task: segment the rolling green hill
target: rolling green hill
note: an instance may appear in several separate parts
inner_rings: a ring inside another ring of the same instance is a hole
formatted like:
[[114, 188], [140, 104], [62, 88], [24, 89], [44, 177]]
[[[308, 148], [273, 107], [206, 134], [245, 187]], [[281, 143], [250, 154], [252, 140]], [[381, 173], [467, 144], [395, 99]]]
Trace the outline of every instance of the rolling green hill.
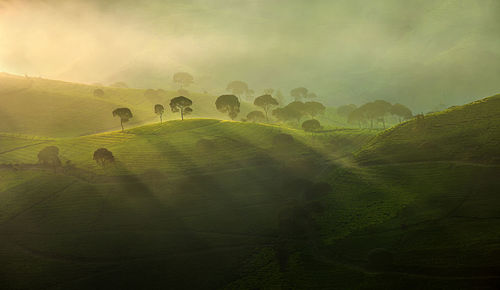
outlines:
[[[46, 138], [4, 134], [0, 136], [0, 259], [0, 288], [13, 289], [47, 288], [58, 289], [162, 288], [169, 284], [184, 289], [214, 288], [223, 289], [379, 289], [401, 288], [409, 284], [421, 289], [489, 288], [499, 282], [500, 225], [498, 211], [499, 165], [480, 158], [459, 162], [455, 159], [428, 159], [424, 162], [406, 162], [369, 155], [378, 162], [357, 161], [368, 148], [382, 148], [379, 142], [390, 141], [394, 134], [416, 121], [411, 121], [373, 137], [374, 131], [349, 129], [316, 135], [278, 126], [209, 119], [191, 119], [182, 121], [176, 120], [118, 131], [71, 138]], [[50, 144], [59, 147], [63, 166], [58, 168], [36, 165], [38, 152]], [[451, 131], [453, 120], [461, 119], [456, 112], [470, 112], [466, 107], [424, 117], [445, 132]], [[112, 151], [116, 159], [116, 165], [100, 168], [92, 159], [92, 153], [102, 146]], [[488, 123], [480, 121], [483, 115], [467, 113], [468, 121], [462, 123], [461, 131], [484, 130]], [[410, 141], [391, 147], [395, 155], [413, 149]], [[292, 135], [294, 143], [276, 144], [275, 138], [283, 133]], [[374, 255], [378, 251], [390, 256], [392, 262], [386, 264]], [[483, 143], [466, 134], [461, 144]], [[494, 154], [496, 148], [485, 146], [482, 150]], [[421, 140], [408, 132], [406, 139]], [[495, 97], [470, 106], [490, 103]], [[362, 152], [352, 158], [350, 152]]]
[[[165, 283], [177, 285], [181, 288], [220, 288], [239, 278], [246, 262], [257, 252], [280, 240], [280, 221], [289, 218], [289, 210], [302, 200], [302, 187], [316, 180], [319, 173], [327, 169], [323, 146], [313, 137], [300, 131], [267, 125], [207, 119], [190, 119], [134, 128], [129, 130], [72, 138], [31, 138], [3, 134], [2, 145], [6, 150], [0, 154], [0, 204], [0, 255], [4, 262], [0, 267], [0, 288], [31, 288], [37, 286], [68, 289], [86, 287], [96, 288], [123, 287], [128, 285], [158, 287]], [[64, 167], [55, 169], [36, 165], [38, 151], [49, 145], [58, 146]], [[106, 168], [98, 168], [92, 158], [92, 153], [101, 146], [113, 151], [117, 164]], [[295, 142], [284, 146], [274, 144], [274, 137], [282, 132], [294, 136]], [[117, 287], [115, 275], [123, 277]], [[299, 188], [286, 186], [297, 181]], [[357, 134], [341, 132], [342, 137]], [[203, 145], [200, 140], [210, 141]]]
[[[158, 103], [163, 104], [166, 109], [164, 120], [179, 119], [178, 114], [171, 113], [168, 105], [171, 98], [179, 94], [168, 90], [165, 97], [146, 97], [144, 89], [105, 87], [28, 77], [24, 77], [0, 73], [0, 132], [40, 136], [59, 137], [73, 137], [120, 129], [118, 119], [113, 117], [111, 112], [118, 107], [129, 107], [135, 115], [126, 126], [131, 127], [152, 122], [158, 119], [153, 110], [154, 105]], [[189, 96], [193, 101], [193, 118], [200, 117], [227, 118], [215, 109], [216, 96], [205, 95], [192, 92]], [[253, 109], [253, 105], [242, 103], [242, 116]], [[99, 88], [104, 91], [103, 97], [95, 97], [93, 91]]]
[[500, 163], [500, 94], [465, 105], [453, 107], [444, 111], [423, 116], [422, 118], [416, 118], [385, 131], [372, 140], [358, 153], [357, 158], [361, 163], [383, 163], [429, 161], [456, 161], [490, 163]]

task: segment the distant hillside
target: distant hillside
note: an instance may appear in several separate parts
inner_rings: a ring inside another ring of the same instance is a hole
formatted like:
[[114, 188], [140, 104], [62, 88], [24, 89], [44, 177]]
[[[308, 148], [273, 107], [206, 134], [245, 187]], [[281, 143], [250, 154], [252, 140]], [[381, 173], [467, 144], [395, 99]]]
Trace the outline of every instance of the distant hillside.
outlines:
[[365, 164], [409, 162], [422, 161], [457, 161], [491, 163], [500, 163], [500, 95], [496, 95], [466, 105], [453, 107], [441, 112], [426, 115], [421, 118], [416, 118], [381, 133], [363, 147], [357, 155], [358, 161]]
[[[162, 103], [167, 110], [164, 119], [176, 119], [180, 116], [169, 111], [168, 105], [171, 98], [179, 94], [173, 91], [166, 91], [164, 97], [146, 97], [144, 89], [106, 87], [28, 77], [24, 77], [0, 73], [0, 132], [55, 137], [71, 137], [91, 134], [106, 131], [119, 129], [119, 120], [111, 115], [112, 110], [118, 107], [130, 107], [135, 117], [126, 125], [130, 127], [152, 122], [158, 119], [153, 110], [153, 106], [158, 103]], [[226, 118], [214, 108], [215, 96], [193, 93], [189, 96], [193, 101], [193, 107], [194, 111], [191, 117], [201, 117]], [[253, 106], [245, 103], [242, 107], [242, 112], [239, 117], [251, 110]], [[105, 92], [102, 97], [94, 96], [94, 90], [99, 88]]]

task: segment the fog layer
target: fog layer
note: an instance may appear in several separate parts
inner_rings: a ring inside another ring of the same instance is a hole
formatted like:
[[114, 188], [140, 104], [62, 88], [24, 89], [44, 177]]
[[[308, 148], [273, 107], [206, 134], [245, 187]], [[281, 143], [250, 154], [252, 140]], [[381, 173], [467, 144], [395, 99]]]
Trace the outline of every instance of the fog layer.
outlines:
[[410, 106], [416, 111], [429, 110], [441, 103], [448, 105], [459, 104], [500, 92], [500, 2], [495, 0], [469, 1], [432, 0], [412, 1], [389, 0], [369, 1], [352, 0], [324, 1], [266, 1], [194, 0], [148, 1], [147, 5], [132, 1], [0, 1], [0, 71], [73, 81], [106, 83], [124, 81], [135, 87], [169, 88], [172, 84], [171, 77], [175, 71], [187, 71], [194, 75], [197, 89], [219, 94], [228, 82], [237, 79], [245, 80], [258, 94], [266, 87], [281, 89], [286, 95], [293, 87], [304, 86], [317, 93], [323, 101], [333, 105], [364, 102], [380, 98]]

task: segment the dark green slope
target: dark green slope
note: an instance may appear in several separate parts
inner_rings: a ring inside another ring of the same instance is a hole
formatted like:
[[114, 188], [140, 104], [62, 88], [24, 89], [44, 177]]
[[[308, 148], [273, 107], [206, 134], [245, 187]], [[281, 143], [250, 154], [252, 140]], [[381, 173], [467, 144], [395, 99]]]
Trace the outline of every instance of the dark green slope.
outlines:
[[380, 134], [365, 146], [357, 155], [357, 160], [362, 163], [368, 164], [425, 161], [455, 161], [487, 163], [500, 163], [500, 95], [496, 95], [462, 106], [457, 106], [441, 112], [426, 115], [421, 118], [415, 118], [400, 125], [387, 130]]

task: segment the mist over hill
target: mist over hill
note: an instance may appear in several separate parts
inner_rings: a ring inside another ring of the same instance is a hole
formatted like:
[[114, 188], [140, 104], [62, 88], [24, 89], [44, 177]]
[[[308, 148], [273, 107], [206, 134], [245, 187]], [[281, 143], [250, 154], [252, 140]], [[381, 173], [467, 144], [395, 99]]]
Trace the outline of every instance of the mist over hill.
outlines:
[[188, 71], [195, 76], [194, 90], [220, 94], [228, 82], [237, 79], [245, 80], [257, 93], [268, 87], [280, 89], [286, 94], [294, 87], [305, 86], [318, 94], [323, 102], [333, 105], [364, 102], [379, 99], [403, 103], [418, 112], [431, 110], [439, 104], [448, 106], [462, 104], [497, 93], [500, 79], [500, 47], [499, 2], [494, 0], [476, 1], [418, 1], [412, 2], [391, 0], [375, 1], [243, 1], [236, 3], [227, 0], [205, 1], [150, 1], [140, 4], [135, 1], [54, 1], [31, 1], [13, 0], [0, 2], [0, 71], [89, 83], [125, 81], [132, 87], [147, 88], [172, 88], [172, 74], [177, 71]]

